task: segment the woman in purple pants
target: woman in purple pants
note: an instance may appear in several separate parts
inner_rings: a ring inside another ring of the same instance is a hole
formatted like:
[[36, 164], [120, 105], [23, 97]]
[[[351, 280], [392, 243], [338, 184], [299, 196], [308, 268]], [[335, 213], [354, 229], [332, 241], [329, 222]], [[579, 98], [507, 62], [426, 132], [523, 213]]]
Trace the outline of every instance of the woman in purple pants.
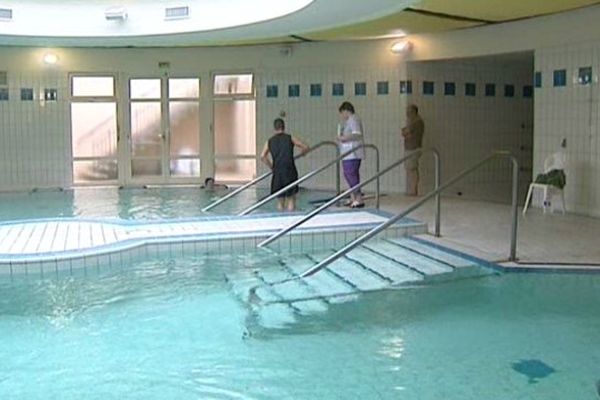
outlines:
[[[343, 102], [338, 109], [342, 122], [338, 136], [338, 141], [340, 145], [340, 151], [342, 154], [347, 152], [359, 145], [363, 144], [363, 129], [361, 120], [355, 113], [354, 106], [349, 102]], [[349, 187], [352, 188], [360, 183], [360, 175], [359, 173], [361, 161], [364, 157], [364, 148], [361, 147], [347, 155], [342, 161], [344, 176]], [[348, 205], [352, 208], [362, 208], [364, 205], [361, 192], [359, 188], [351, 193], [351, 200]]]

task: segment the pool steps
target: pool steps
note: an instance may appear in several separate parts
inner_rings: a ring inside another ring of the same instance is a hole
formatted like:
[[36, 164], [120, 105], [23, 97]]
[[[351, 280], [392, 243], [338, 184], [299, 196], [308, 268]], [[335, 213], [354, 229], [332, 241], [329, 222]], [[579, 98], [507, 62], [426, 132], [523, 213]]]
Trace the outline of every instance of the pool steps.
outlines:
[[299, 278], [299, 275], [332, 253], [332, 251], [284, 256], [272, 265], [229, 274], [227, 279], [236, 295], [258, 313], [264, 327], [280, 327], [295, 321], [297, 315], [303, 315], [324, 312], [333, 304], [354, 299], [361, 293], [434, 283], [462, 278], [488, 275], [495, 272], [470, 258], [464, 257], [428, 244], [421, 240], [410, 237], [388, 238], [372, 240], [358, 247], [315, 274], [305, 278]]

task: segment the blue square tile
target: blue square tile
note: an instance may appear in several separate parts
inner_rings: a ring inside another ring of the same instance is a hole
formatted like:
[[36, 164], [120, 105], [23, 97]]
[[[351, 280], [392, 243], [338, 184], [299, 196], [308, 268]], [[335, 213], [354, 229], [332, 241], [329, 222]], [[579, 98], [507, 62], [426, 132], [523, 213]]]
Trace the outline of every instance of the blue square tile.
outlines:
[[298, 84], [292, 84], [288, 86], [288, 97], [299, 97], [300, 95], [300, 85]]
[[412, 94], [412, 82], [411, 80], [407, 80], [405, 81], [400, 81], [400, 93], [403, 94]]
[[367, 94], [367, 86], [365, 82], [356, 82], [354, 86], [355, 95], [358, 96], [363, 96]]
[[449, 96], [454, 96], [456, 91], [456, 86], [454, 82], [445, 82], [444, 85], [444, 95]]
[[269, 98], [274, 98], [278, 97], [278, 85], [267, 85], [266, 88], [266, 96]]
[[565, 68], [560, 70], [554, 70], [553, 75], [553, 86], [556, 87], [565, 87], [567, 83], [566, 72]]
[[377, 82], [377, 94], [380, 95], [388, 95], [389, 93], [389, 82], [387, 81], [381, 81]]
[[537, 88], [541, 88], [542, 86], [542, 72], [540, 71], [536, 71], [534, 75], [534, 87]]
[[589, 67], [580, 67], [578, 71], [578, 83], [581, 85], [587, 85], [591, 83], [592, 79], [592, 68], [591, 66]]
[[332, 95], [335, 96], [344, 96], [344, 84], [342, 83], [333, 83], [332, 86]]
[[313, 97], [321, 97], [322, 95], [322, 85], [320, 84], [311, 84], [310, 87], [310, 96]]
[[465, 96], [476, 96], [476, 84], [474, 83], [466, 83], [465, 86]]
[[423, 94], [426, 95], [434, 95], [434, 82], [432, 81], [424, 81], [423, 84]]

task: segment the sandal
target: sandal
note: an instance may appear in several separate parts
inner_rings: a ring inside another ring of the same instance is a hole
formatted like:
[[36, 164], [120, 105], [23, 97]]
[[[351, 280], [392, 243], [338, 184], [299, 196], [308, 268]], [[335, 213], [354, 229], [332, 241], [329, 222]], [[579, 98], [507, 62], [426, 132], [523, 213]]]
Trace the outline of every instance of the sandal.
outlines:
[[352, 205], [351, 203], [350, 208], [364, 208], [365, 206], [365, 204], [364, 203], [352, 202]]

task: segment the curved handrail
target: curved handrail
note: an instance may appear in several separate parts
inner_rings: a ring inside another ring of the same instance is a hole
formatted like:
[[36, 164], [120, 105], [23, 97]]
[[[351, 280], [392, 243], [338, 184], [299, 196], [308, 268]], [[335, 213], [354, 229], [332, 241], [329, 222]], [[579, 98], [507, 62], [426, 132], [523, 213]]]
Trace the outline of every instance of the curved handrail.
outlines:
[[[372, 177], [356, 185], [328, 201], [299, 220], [287, 226], [280, 231], [266, 239], [257, 245], [257, 247], [263, 247], [271, 243], [312, 218], [344, 197], [353, 191], [361, 188], [374, 180], [396, 168], [407, 160], [419, 157], [424, 153], [429, 151], [433, 153], [435, 162], [435, 176], [434, 187], [436, 190], [439, 186], [440, 168], [440, 156], [438, 151], [434, 148], [422, 149], [403, 157], [385, 168]], [[440, 224], [440, 200], [439, 193], [436, 197], [436, 207], [435, 216], [436, 226], [435, 228], [436, 236], [439, 236]]]
[[379, 233], [421, 206], [432, 197], [435, 196], [492, 159], [498, 157], [506, 157], [510, 159], [513, 166], [512, 197], [512, 207], [511, 211], [512, 217], [511, 237], [509, 261], [516, 261], [517, 230], [518, 218], [517, 205], [519, 168], [517, 159], [511, 154], [505, 151], [500, 151], [494, 153], [472, 166], [466, 169], [444, 184], [437, 189], [430, 192], [418, 201], [413, 204], [404, 211], [390, 218], [376, 227], [357, 238], [333, 254], [318, 263], [294, 279], [307, 277], [312, 275], [325, 267], [329, 264]]
[[[268, 171], [258, 177], [230, 192], [224, 196], [204, 207], [201, 211], [206, 212], [241, 192], [263, 180], [272, 175], [272, 171]], [[336, 149], [336, 154], [340, 155], [339, 154], [339, 148], [337, 143], [333, 141], [322, 141], [317, 144], [309, 149], [306, 153], [295, 156], [294, 159], [297, 159], [306, 155], [323, 146], [328, 145], [333, 145]], [[336, 181], [337, 189], [337, 193], [341, 192], [340, 191], [339, 168], [338, 166], [338, 177]]]
[[[335, 159], [320, 167], [304, 175], [298, 179], [279, 190], [273, 193], [251, 206], [239, 213], [238, 216], [247, 215], [275, 198], [279, 195], [294, 187], [330, 167], [335, 164], [339, 165], [339, 161], [343, 160], [343, 158], [351, 154], [355, 151], [361, 148], [373, 148], [376, 150], [377, 158], [377, 169], [379, 166], [379, 152], [376, 146], [372, 144], [360, 144], [341, 154]], [[377, 203], [379, 203], [379, 184], [378, 182], [376, 190]]]

